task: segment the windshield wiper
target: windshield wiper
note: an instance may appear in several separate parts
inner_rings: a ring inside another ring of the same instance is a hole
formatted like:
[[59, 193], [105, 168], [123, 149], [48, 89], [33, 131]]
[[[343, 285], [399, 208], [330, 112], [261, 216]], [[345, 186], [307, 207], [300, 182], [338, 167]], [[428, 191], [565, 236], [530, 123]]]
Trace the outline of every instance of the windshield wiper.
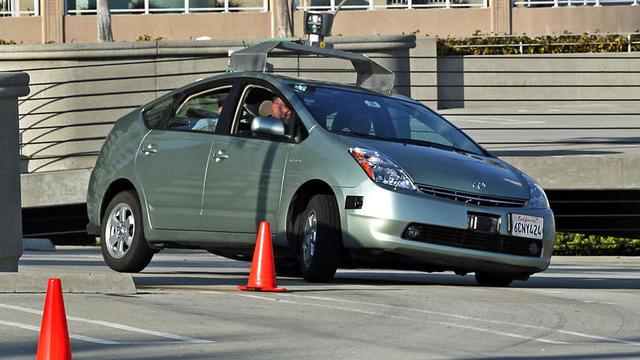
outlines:
[[349, 135], [371, 139], [379, 140], [390, 141], [407, 145], [407, 144], [423, 146], [435, 148], [442, 150], [452, 151], [464, 154], [477, 154], [468, 150], [449, 145], [432, 142], [425, 140], [398, 138], [384, 137], [373, 135], [368, 133], [354, 132], [341, 130], [333, 132], [345, 135]]
[[367, 133], [355, 132], [349, 131], [340, 130], [336, 131], [332, 131], [334, 132], [343, 135], [349, 135], [371, 139], [379, 140], [392, 141], [396, 142], [400, 139], [395, 138], [383, 137], [374, 135]]

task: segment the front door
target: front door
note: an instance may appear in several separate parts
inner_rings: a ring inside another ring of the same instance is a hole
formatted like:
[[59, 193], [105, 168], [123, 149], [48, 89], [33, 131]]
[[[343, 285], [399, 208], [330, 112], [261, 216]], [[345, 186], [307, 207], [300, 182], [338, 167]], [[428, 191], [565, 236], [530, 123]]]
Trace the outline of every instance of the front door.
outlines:
[[249, 85], [244, 90], [230, 127], [230, 134], [226, 136], [216, 135], [209, 163], [209, 169], [205, 182], [203, 205], [203, 230], [208, 231], [243, 233], [256, 233], [260, 221], [266, 220], [274, 222], [279, 211], [283, 177], [288, 153], [294, 145], [285, 136], [262, 136], [251, 132], [251, 121], [257, 116], [271, 116], [265, 112], [268, 108], [267, 104], [273, 101], [273, 93], [264, 87]]

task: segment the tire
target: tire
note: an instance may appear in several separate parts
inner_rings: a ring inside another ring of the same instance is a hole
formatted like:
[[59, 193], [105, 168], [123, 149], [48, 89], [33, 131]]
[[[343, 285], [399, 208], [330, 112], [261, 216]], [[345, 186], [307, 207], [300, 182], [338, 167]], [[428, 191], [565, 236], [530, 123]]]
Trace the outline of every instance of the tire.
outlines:
[[515, 280], [514, 277], [508, 274], [504, 274], [487, 272], [475, 272], [475, 278], [477, 283], [482, 286], [497, 287], [507, 287]]
[[132, 191], [124, 191], [117, 194], [109, 203], [103, 217], [101, 227], [101, 248], [103, 257], [107, 265], [112, 269], [119, 272], [136, 273], [144, 269], [152, 259], [154, 252], [149, 246], [144, 235], [141, 206], [136, 193]]
[[340, 222], [337, 204], [333, 196], [324, 194], [317, 194], [312, 197], [307, 205], [306, 209], [299, 214], [296, 220], [296, 231], [299, 241], [299, 258], [300, 272], [303, 278], [310, 282], [327, 282], [333, 279], [340, 260], [342, 248]]

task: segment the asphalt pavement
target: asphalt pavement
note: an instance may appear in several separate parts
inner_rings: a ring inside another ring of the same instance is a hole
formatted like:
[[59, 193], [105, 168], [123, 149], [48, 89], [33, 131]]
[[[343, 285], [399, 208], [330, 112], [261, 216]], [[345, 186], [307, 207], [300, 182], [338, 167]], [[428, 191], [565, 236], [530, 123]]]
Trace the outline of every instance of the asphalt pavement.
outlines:
[[[249, 263], [229, 260], [200, 251], [170, 251], [160, 252], [144, 272], [132, 276], [138, 290], [136, 294], [64, 294], [74, 359], [473, 359], [640, 359], [640, 257], [554, 257], [550, 269], [524, 282], [518, 281], [508, 288], [477, 287], [472, 275], [458, 276], [451, 273], [432, 274], [408, 271], [370, 270], [340, 270], [332, 283], [312, 284], [293, 278], [278, 278], [278, 285], [288, 288], [289, 292], [280, 294], [236, 291], [235, 285], [247, 283]], [[45, 294], [0, 294], [0, 359], [34, 359]], [[64, 247], [55, 252], [26, 252], [21, 260], [20, 272], [38, 274], [109, 273], [97, 248]]]

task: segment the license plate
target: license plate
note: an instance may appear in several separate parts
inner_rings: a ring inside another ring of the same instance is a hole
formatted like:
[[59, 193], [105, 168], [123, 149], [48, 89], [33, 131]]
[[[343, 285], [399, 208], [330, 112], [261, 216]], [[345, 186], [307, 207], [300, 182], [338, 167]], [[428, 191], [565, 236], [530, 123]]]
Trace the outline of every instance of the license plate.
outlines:
[[515, 214], [511, 214], [511, 234], [514, 236], [536, 239], [543, 239], [543, 228], [544, 218], [525, 215]]

